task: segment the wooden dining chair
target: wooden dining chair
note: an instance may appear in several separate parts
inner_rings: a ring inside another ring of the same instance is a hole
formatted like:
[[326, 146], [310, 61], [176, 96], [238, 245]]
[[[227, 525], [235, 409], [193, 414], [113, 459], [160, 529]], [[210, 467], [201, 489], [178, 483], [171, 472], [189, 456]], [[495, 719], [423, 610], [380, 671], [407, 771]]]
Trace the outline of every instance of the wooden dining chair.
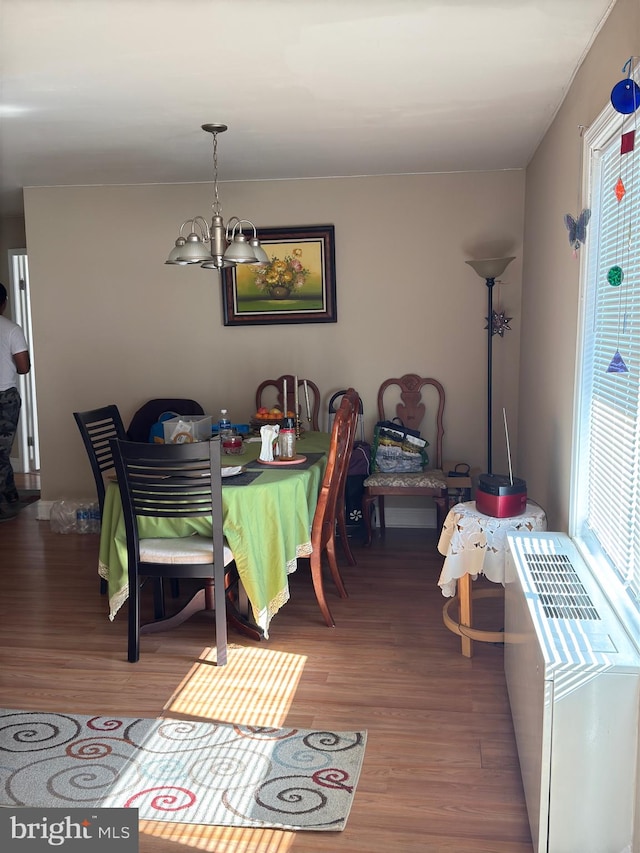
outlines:
[[[210, 441], [176, 444], [137, 443], [118, 440], [112, 442], [117, 479], [121, 497], [126, 532], [129, 588], [128, 609], [128, 660], [135, 663], [140, 658], [140, 634], [162, 631], [175, 626], [175, 617], [170, 617], [140, 626], [140, 583], [142, 578], [169, 579], [201, 578], [205, 580], [204, 596], [209, 597], [206, 609], [215, 609], [215, 622], [217, 666], [227, 663], [227, 634], [225, 578], [234, 558], [223, 537], [222, 526], [222, 489], [220, 440], [216, 438]], [[211, 533], [189, 535], [178, 538], [140, 538], [138, 524], [148, 518], [204, 518], [212, 520]]]
[[341, 598], [348, 597], [337, 563], [336, 548], [336, 526], [342, 535], [346, 535], [346, 528], [344, 524], [344, 485], [356, 429], [359, 406], [359, 395], [351, 388], [344, 393], [333, 422], [327, 462], [312, 525], [311, 541], [312, 553], [309, 558], [314, 589], [321, 612], [328, 627], [334, 627], [335, 623], [325, 596], [323, 577], [323, 556], [326, 555], [332, 578]]
[[[256, 411], [263, 406], [268, 408], [276, 407], [285, 412], [284, 399], [284, 384], [286, 380], [287, 392], [286, 411], [295, 411], [295, 375], [285, 374], [276, 379], [266, 379], [257, 387], [255, 399], [256, 405]], [[298, 378], [298, 400], [300, 419], [303, 426], [314, 431], [320, 431], [320, 408], [321, 396], [318, 386], [311, 380]], [[307, 418], [307, 402], [304, 387], [305, 380], [308, 392], [309, 402], [310, 425]]]
[[[357, 406], [353, 409], [351, 427], [354, 433], [351, 442], [351, 448], [348, 461], [343, 470], [336, 509], [336, 526], [341, 545], [349, 564], [355, 566], [357, 562], [350, 545], [347, 529], [346, 504], [346, 491], [349, 472], [349, 465], [356, 441], [356, 436], [360, 436], [361, 442], [364, 436], [363, 415], [363, 405], [362, 400], [358, 394]], [[329, 424], [331, 430], [339, 403], [344, 395], [353, 391], [353, 389], [345, 390], [344, 389], [335, 393], [332, 397], [329, 404]]]
[[420, 430], [422, 437], [428, 440], [429, 469], [416, 473], [389, 473], [373, 472], [364, 480], [363, 514], [366, 528], [366, 545], [370, 544], [372, 537], [371, 517], [374, 501], [378, 502], [380, 530], [383, 536], [385, 528], [385, 496], [431, 497], [436, 505], [437, 525], [438, 532], [442, 529], [448, 508], [448, 492], [446, 476], [442, 468], [443, 419], [445, 400], [445, 390], [438, 380], [411, 373], [398, 378], [389, 378], [381, 384], [377, 396], [378, 416], [380, 421], [398, 418], [405, 427]]
[[[120, 412], [115, 403], [92, 410], [73, 412], [74, 418], [79, 429], [91, 468], [95, 483], [98, 502], [101, 517], [103, 512], [105, 496], [105, 476], [114, 469], [114, 462], [110, 441], [115, 438], [120, 439], [125, 439], [125, 430]], [[106, 594], [107, 584], [105, 580], [100, 578], [100, 590], [102, 594]]]

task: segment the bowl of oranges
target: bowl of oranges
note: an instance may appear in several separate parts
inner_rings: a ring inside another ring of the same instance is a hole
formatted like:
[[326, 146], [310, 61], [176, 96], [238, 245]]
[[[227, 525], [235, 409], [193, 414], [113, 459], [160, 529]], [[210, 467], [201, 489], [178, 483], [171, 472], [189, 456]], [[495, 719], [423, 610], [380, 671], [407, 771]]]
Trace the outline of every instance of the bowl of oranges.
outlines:
[[285, 417], [295, 417], [294, 411], [289, 411], [285, 414], [281, 409], [274, 407], [270, 409], [266, 407], [260, 407], [254, 415], [250, 419], [250, 425], [255, 432], [259, 433], [261, 426], [268, 425], [281, 424]]

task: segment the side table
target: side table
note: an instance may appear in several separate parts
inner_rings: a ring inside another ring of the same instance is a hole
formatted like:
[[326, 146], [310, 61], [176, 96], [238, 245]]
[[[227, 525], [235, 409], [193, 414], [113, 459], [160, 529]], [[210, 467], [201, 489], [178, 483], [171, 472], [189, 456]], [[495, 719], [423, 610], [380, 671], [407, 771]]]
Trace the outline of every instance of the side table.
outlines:
[[[451, 598], [443, 607], [443, 620], [446, 627], [461, 637], [461, 651], [464, 656], [471, 657], [473, 653], [473, 641], [488, 642], [504, 642], [503, 631], [489, 631], [473, 628], [472, 617], [472, 599], [497, 595], [500, 591], [488, 589], [472, 592], [472, 581], [483, 573], [490, 581], [504, 585], [505, 577], [505, 559], [508, 547], [507, 534], [516, 531], [546, 531], [546, 515], [543, 509], [534, 502], [528, 500], [525, 512], [517, 516], [501, 518], [484, 515], [477, 510], [475, 500], [454, 505], [446, 517], [438, 543], [438, 550], [445, 558], [439, 581], [443, 596]], [[458, 622], [451, 615], [451, 610], [458, 605]]]

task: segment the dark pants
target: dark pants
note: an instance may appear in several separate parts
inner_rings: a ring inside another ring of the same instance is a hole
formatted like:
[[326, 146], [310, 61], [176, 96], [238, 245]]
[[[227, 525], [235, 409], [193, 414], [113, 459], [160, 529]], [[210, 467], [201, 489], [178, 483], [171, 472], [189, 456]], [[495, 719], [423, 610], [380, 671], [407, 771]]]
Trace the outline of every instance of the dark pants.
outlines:
[[15, 485], [13, 471], [10, 461], [10, 455], [17, 427], [21, 405], [21, 401], [17, 388], [0, 391], [0, 505], [8, 503], [14, 503], [18, 501], [18, 493]]

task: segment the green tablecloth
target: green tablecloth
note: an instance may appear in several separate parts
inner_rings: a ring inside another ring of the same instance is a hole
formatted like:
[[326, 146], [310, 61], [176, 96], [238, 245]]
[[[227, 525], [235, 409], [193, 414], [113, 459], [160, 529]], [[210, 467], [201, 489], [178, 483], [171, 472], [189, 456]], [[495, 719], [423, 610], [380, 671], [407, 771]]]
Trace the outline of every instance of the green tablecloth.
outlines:
[[[289, 599], [288, 574], [295, 570], [297, 557], [311, 554], [310, 532], [329, 447], [329, 433], [305, 433], [297, 446], [299, 454], [323, 452], [319, 460], [306, 469], [286, 466], [277, 468], [265, 467], [254, 481], [246, 485], [232, 485], [232, 477], [223, 488], [223, 531], [234, 556], [240, 578], [252, 608], [255, 621], [268, 636], [270, 619]], [[107, 489], [102, 519], [98, 573], [108, 581], [110, 619], [114, 617], [128, 596], [126, 537], [118, 485], [112, 482]], [[206, 518], [188, 519], [146, 519], [139, 524], [142, 537], [166, 537], [185, 536], [194, 532], [210, 534], [211, 525]], [[238, 456], [223, 456], [223, 465], [247, 465], [257, 469], [256, 461], [261, 445], [257, 443], [245, 443], [243, 453]]]

